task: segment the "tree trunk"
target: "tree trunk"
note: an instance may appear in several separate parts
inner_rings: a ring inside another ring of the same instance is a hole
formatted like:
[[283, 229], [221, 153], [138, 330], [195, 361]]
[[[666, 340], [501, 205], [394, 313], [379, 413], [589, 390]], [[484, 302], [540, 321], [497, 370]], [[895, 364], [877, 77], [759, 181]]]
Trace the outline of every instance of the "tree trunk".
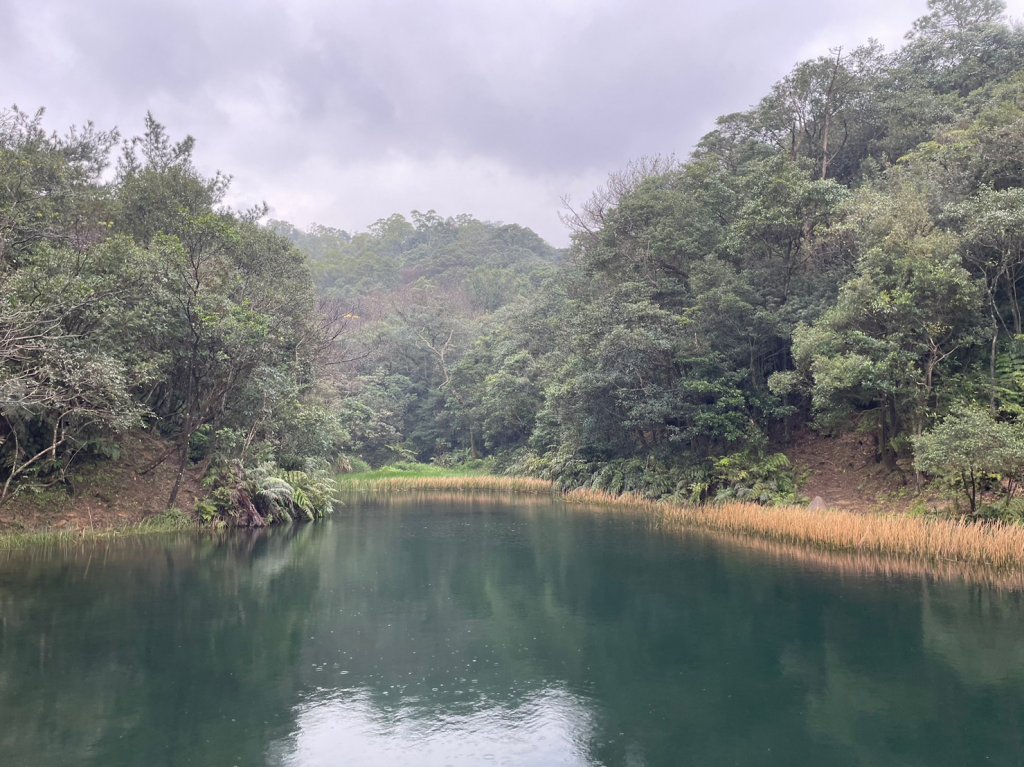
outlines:
[[998, 334], [999, 332], [997, 324], [993, 324], [993, 333], [991, 342], [990, 357], [990, 408], [993, 414], [996, 412], [996, 366], [998, 343]]
[[1017, 337], [1022, 334], [1022, 318], [1020, 306], [1018, 300], [1015, 279], [1009, 274], [1007, 278], [1008, 282], [1009, 305], [1013, 321], [1014, 333]]
[[832, 119], [832, 102], [835, 90], [836, 81], [842, 60], [842, 48], [840, 47], [837, 52], [829, 83], [825, 91], [824, 121], [822, 141], [822, 153], [821, 180], [826, 180], [828, 172], [830, 159], [829, 154], [829, 137]]
[[188, 465], [189, 449], [192, 434], [190, 433], [179, 448], [180, 454], [177, 472], [167, 505], [168, 510], [172, 509], [175, 505], [183, 480]]

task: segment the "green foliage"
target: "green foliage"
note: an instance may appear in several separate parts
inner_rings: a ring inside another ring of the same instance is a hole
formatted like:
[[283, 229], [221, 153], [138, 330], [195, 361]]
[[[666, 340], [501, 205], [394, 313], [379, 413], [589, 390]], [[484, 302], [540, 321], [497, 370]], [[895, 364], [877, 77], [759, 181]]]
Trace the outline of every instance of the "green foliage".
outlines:
[[1014, 497], [1001, 502], [993, 504], [985, 503], [980, 503], [977, 510], [977, 516], [983, 519], [989, 519], [1014, 524], [1024, 524], [1024, 498]]
[[870, 246], [857, 263], [856, 272], [842, 288], [837, 301], [814, 325], [798, 327], [793, 337], [793, 356], [798, 369], [810, 379], [810, 391], [817, 424], [826, 430], [836, 430], [864, 424], [876, 431], [880, 457], [892, 461], [899, 452], [899, 437], [919, 429], [928, 408], [936, 405], [936, 388], [948, 372], [982, 339], [979, 332], [981, 296], [976, 283], [961, 263], [957, 237], [934, 227], [919, 196], [903, 190], [882, 209], [872, 193], [865, 196], [856, 215], [862, 217], [868, 230], [865, 245]]
[[340, 475], [336, 478], [340, 487], [352, 486], [381, 479], [398, 478], [412, 479], [442, 477], [463, 477], [489, 474], [493, 465], [491, 461], [471, 460], [464, 463], [448, 465], [436, 464], [425, 464], [404, 461], [392, 464], [376, 469], [369, 468]]
[[421, 213], [413, 212], [411, 222], [399, 214], [374, 223], [367, 232], [354, 235], [324, 227], [315, 227], [308, 232], [301, 232], [285, 222], [271, 221], [270, 228], [291, 240], [308, 255], [319, 288], [346, 306], [357, 306], [368, 297], [411, 287], [418, 282], [431, 284], [460, 295], [473, 311], [491, 312], [538, 285], [543, 277], [559, 259], [560, 254], [529, 230], [519, 226], [484, 223], [465, 215], [446, 219], [431, 211]]
[[142, 135], [126, 142], [112, 182], [102, 174], [117, 135], [88, 129], [59, 137], [42, 131], [41, 118], [11, 111], [0, 118], [0, 362], [0, 502], [16, 484], [65, 482], [76, 455], [102, 455], [122, 431], [146, 424], [172, 441], [179, 470], [192, 465], [212, 473], [203, 515], [253, 524], [325, 514], [330, 493], [316, 478], [341, 470], [409, 463], [499, 468], [549, 477], [561, 485], [693, 500], [748, 499], [766, 503], [796, 500], [796, 482], [780, 451], [796, 428], [873, 432], [880, 460], [897, 469], [913, 447], [920, 466], [963, 487], [957, 466], [977, 469], [971, 497], [1017, 481], [1001, 454], [943, 455], [937, 434], [954, 428], [946, 413], [958, 401], [983, 402], [1004, 421], [976, 422], [981, 434], [1008, 439], [1006, 420], [1024, 414], [1024, 385], [1019, 340], [1024, 334], [1024, 31], [1005, 22], [999, 0], [933, 0], [900, 49], [887, 54], [877, 43], [800, 62], [751, 110], [722, 117], [686, 162], [659, 157], [635, 161], [564, 217], [573, 237], [568, 255], [556, 251], [524, 228], [426, 212], [391, 216], [354, 235], [320, 226], [304, 233], [281, 221], [259, 226], [265, 207], [239, 213], [223, 208], [228, 177], [198, 172], [191, 137], [176, 141], [149, 115]]
[[297, 505], [304, 512], [308, 506], [308, 498], [298, 499], [296, 489], [286, 480], [273, 477], [266, 477], [258, 484], [254, 496], [256, 501], [269, 508], [290, 513]]
[[357, 457], [352, 457], [347, 459], [342, 469], [343, 474], [356, 474], [366, 472], [371, 470], [371, 467], [369, 463]]
[[326, 516], [332, 512], [335, 502], [334, 493], [336, 488], [334, 480], [323, 472], [281, 471], [271, 466], [262, 466], [250, 472], [249, 481], [255, 488], [253, 495], [259, 508], [272, 518], [295, 520], [304, 518], [310, 521]]
[[584, 488], [616, 494], [632, 494], [653, 499], [669, 498], [684, 503], [700, 504], [715, 501], [741, 500], [767, 504], [783, 504], [801, 501], [792, 467], [784, 454], [778, 453], [762, 456], [750, 452], [734, 454], [689, 465], [669, 462], [651, 457], [624, 459], [600, 462], [585, 462], [568, 455], [521, 453], [505, 470], [512, 475], [526, 474], [552, 480], [563, 491]]
[[913, 440], [915, 465], [918, 470], [937, 477], [966, 497], [970, 514], [978, 514], [981, 504], [980, 494], [987, 490], [998, 491], [1004, 495], [1004, 506], [1008, 508], [1024, 475], [1024, 438], [1019, 425], [997, 421], [989, 410], [975, 405], [961, 404], [954, 407], [946, 417], [932, 429]]
[[714, 462], [713, 475], [717, 489], [713, 495], [715, 502], [746, 501], [767, 504], [794, 504], [805, 500], [800, 496], [790, 461], [784, 453], [773, 453], [762, 457], [746, 452], [723, 457]]
[[[330, 323], [317, 307], [311, 279], [303, 257], [285, 240], [257, 224], [263, 209], [237, 213], [222, 207], [228, 181], [224, 175], [203, 176], [193, 164], [194, 139], [172, 141], [163, 126], [147, 114], [144, 134], [125, 142], [113, 182], [102, 175], [118, 135], [88, 128], [60, 136], [43, 131], [41, 113], [31, 117], [17, 111], [0, 112], [0, 503], [28, 484], [72, 486], [75, 461], [115, 458], [118, 434], [147, 426], [170, 440], [179, 478], [191, 462], [225, 477], [225, 467], [238, 465], [241, 476], [261, 461], [275, 460], [295, 470], [312, 461], [333, 461], [350, 440], [333, 407], [332, 392], [323, 382], [322, 363], [329, 349]], [[236, 482], [213, 482], [212, 495], [200, 509], [206, 517], [230, 515], [247, 501]], [[323, 493], [302, 485], [302, 515], [324, 511]], [[173, 508], [181, 480], [167, 501]]]
[[200, 517], [206, 523], [225, 521], [237, 525], [260, 527], [277, 522], [312, 521], [329, 515], [334, 509], [336, 485], [334, 480], [322, 467], [308, 471], [284, 470], [271, 462], [248, 468], [236, 461], [213, 470], [204, 482], [209, 489], [208, 495], [197, 504]]
[[1000, 412], [1006, 417], [1021, 418], [1024, 414], [1024, 353], [1019, 347], [1019, 343], [1015, 342], [997, 354], [995, 367], [996, 375], [995, 394]]

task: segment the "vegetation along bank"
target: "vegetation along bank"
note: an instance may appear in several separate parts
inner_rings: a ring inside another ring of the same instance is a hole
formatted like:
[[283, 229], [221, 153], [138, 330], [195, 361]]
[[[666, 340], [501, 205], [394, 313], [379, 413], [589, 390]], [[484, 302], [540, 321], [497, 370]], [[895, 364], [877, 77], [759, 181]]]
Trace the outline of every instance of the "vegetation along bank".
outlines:
[[759, 518], [761, 506], [804, 504], [809, 441], [826, 461], [811, 481], [828, 506], [897, 508], [954, 519], [941, 525], [915, 518], [786, 511], [805, 526], [833, 526], [834, 547], [910, 552], [909, 536], [925, 536], [928, 556], [1011, 564], [1002, 547], [1024, 512], [1018, 489], [1024, 474], [1024, 316], [1024, 30], [1006, 20], [998, 0], [933, 0], [896, 51], [871, 42], [799, 63], [750, 109], [721, 117], [685, 161], [664, 157], [637, 160], [564, 215], [573, 244], [559, 251], [524, 227], [421, 212], [385, 218], [359, 233], [268, 220], [265, 205], [231, 211], [225, 203], [230, 177], [198, 171], [191, 137], [177, 141], [150, 115], [138, 137], [90, 126], [56, 135], [45, 129], [42, 113], [0, 112], [0, 518], [5, 527], [102, 525], [95, 515], [115, 506], [122, 522], [175, 510], [204, 522], [255, 526], [319, 518], [332, 509], [336, 476], [411, 462], [548, 482], [559, 488], [668, 500], [680, 506], [736, 502], [734, 519]]

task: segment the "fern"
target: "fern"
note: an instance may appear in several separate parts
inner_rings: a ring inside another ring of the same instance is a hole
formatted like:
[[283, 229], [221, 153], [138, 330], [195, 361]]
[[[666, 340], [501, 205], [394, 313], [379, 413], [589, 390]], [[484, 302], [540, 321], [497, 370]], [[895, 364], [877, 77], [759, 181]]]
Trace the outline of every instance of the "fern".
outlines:
[[272, 477], [268, 477], [262, 482], [255, 496], [271, 506], [286, 509], [291, 509], [294, 499], [294, 489], [289, 483], [282, 479]]
[[302, 471], [294, 470], [281, 472], [279, 480], [286, 483], [291, 489], [290, 506], [293, 512], [297, 511], [302, 513], [309, 521], [330, 513], [333, 502], [334, 482], [326, 478], [312, 476]]
[[303, 485], [308, 483], [309, 479], [308, 475], [302, 471], [295, 470], [291, 471], [283, 471], [280, 475], [282, 479], [294, 487]]
[[310, 521], [314, 519], [316, 510], [311, 500], [304, 490], [300, 488], [295, 488], [293, 497], [294, 505], [303, 512]]
[[1016, 341], [1009, 348], [999, 353], [996, 360], [996, 374], [995, 389], [999, 402], [1000, 411], [1008, 415], [1024, 415], [1024, 354]]
[[775, 453], [762, 457], [741, 452], [718, 459], [714, 465], [716, 483], [715, 501], [741, 500], [769, 504], [797, 501], [796, 483], [788, 457], [782, 453]]

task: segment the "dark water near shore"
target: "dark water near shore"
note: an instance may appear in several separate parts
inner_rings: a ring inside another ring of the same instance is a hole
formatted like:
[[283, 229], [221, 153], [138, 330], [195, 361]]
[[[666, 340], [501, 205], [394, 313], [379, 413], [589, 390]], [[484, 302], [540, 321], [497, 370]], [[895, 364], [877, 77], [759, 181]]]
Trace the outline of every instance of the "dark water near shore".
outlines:
[[1024, 606], [1019, 596], [983, 588], [829, 573], [704, 539], [664, 536], [635, 519], [570, 511], [542, 500], [445, 502], [419, 499], [348, 505], [331, 522], [254, 535], [151, 537], [51, 550], [0, 553], [0, 765], [508, 765], [546, 767], [550, 765], [1024, 765]]

